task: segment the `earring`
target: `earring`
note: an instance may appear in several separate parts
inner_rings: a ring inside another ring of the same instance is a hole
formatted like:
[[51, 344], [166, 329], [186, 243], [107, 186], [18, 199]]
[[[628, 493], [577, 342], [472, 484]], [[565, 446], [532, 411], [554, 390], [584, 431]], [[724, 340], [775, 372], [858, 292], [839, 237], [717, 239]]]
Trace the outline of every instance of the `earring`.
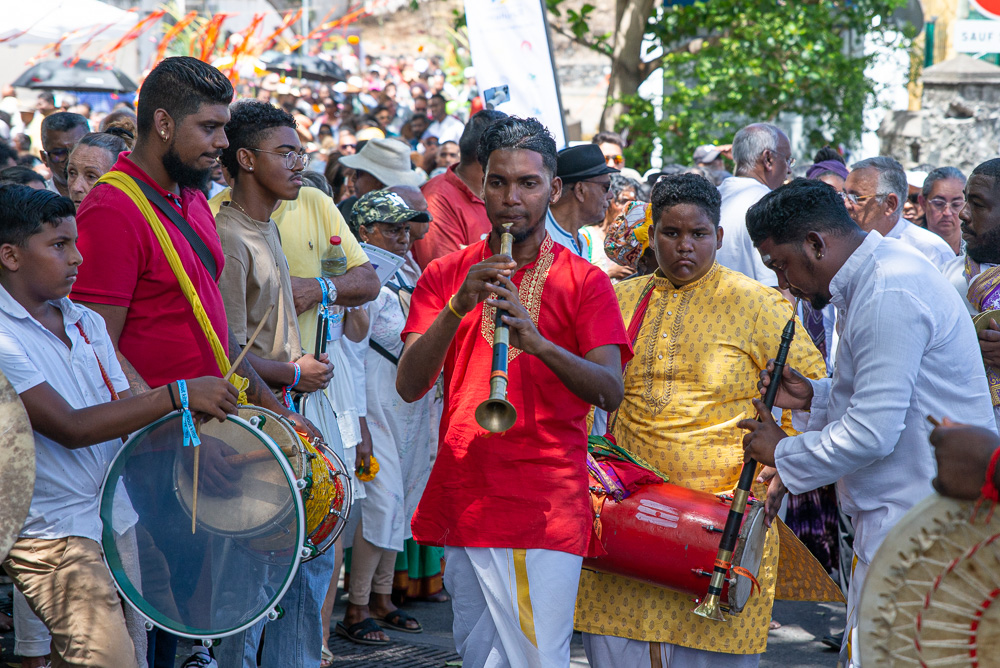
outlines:
[[823, 253], [819, 252], [821, 253], [817, 253], [817, 260], [820, 260], [824, 257]]
[[254, 170], [253, 166], [249, 167], [248, 171], [253, 172]]

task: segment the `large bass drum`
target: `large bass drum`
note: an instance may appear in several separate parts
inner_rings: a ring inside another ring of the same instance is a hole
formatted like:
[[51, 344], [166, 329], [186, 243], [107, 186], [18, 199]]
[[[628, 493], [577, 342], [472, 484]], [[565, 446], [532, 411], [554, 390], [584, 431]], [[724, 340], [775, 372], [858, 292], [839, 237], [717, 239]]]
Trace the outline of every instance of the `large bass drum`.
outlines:
[[[723, 497], [666, 483], [644, 485], [619, 503], [607, 498], [600, 512], [601, 542], [607, 553], [603, 556], [584, 560], [584, 568], [631, 578], [698, 597], [705, 596], [719, 548], [720, 538], [730, 507], [730, 501]], [[766, 534], [764, 504], [755, 500], [748, 503], [732, 563], [734, 568], [721, 597], [721, 606], [733, 615], [741, 612], [751, 597], [756, 583], [743, 573], [757, 577], [763, 559]]]
[[[306, 551], [306, 518], [300, 490], [302, 484], [279, 447], [265, 432], [239, 417], [229, 416], [222, 423], [212, 420], [201, 426], [201, 446], [184, 448], [180, 413], [170, 414], [133, 435], [113, 460], [103, 486], [100, 511], [104, 527], [102, 543], [108, 565], [121, 595], [151, 624], [179, 636], [202, 639], [226, 637], [249, 627], [264, 617], [278, 615], [277, 604], [289, 586]], [[192, 522], [193, 480], [196, 450], [198, 455], [198, 505]], [[134, 526], [135, 532], [117, 533], [115, 527]], [[260, 550], [260, 540], [267, 538], [267, 551]]]

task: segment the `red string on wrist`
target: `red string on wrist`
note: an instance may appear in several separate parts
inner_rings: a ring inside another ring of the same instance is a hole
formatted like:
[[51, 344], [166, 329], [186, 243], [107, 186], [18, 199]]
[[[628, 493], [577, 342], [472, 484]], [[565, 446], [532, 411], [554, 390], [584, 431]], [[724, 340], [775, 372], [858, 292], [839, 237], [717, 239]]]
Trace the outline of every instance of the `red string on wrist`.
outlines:
[[1000, 492], [994, 483], [998, 461], [1000, 461], [1000, 448], [997, 448], [992, 455], [986, 473], [986, 479], [981, 491], [983, 497], [992, 501], [995, 503], [1000, 502]]

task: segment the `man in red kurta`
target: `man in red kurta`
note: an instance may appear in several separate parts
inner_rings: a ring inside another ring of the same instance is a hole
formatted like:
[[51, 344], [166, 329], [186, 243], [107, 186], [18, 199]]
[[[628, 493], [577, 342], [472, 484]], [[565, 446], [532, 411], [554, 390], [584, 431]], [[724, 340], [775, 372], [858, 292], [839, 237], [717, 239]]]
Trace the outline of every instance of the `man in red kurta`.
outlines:
[[[453, 597], [455, 642], [466, 666], [480, 666], [500, 660], [503, 665], [568, 665], [575, 595], [583, 556], [587, 551], [592, 523], [587, 493], [585, 416], [592, 404], [613, 412], [622, 399], [621, 363], [632, 355], [609, 280], [603, 272], [553, 242], [544, 229], [547, 206], [561, 195], [552, 136], [536, 120], [509, 117], [487, 128], [477, 150], [485, 175], [483, 193], [492, 231], [487, 239], [432, 262], [417, 284], [403, 336], [406, 346], [399, 362], [397, 389], [404, 399], [415, 400], [429, 390], [443, 366], [445, 377], [445, 401], [438, 455], [424, 494], [411, 523], [416, 541], [445, 547], [446, 584]], [[491, 434], [475, 422], [475, 409], [489, 395], [494, 319], [497, 308], [510, 328], [508, 400], [517, 408], [517, 422], [504, 434]], [[506, 223], [515, 239], [511, 256], [499, 255], [500, 237]]]

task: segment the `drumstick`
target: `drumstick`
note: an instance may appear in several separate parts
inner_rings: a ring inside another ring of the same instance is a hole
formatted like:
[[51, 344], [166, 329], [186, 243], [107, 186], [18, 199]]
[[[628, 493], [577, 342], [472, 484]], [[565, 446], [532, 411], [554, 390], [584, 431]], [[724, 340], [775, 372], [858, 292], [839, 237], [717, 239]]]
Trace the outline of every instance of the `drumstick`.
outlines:
[[[243, 454], [230, 455], [225, 458], [226, 463], [235, 467], [268, 460], [274, 457], [268, 449], [262, 449]], [[284, 455], [291, 457], [294, 453], [294, 448], [290, 447], [284, 447], [280, 449]]]
[[941, 425], [940, 421], [939, 421], [929, 414], [926, 418], [934, 427], [940, 427]]
[[262, 329], [275, 305], [271, 303], [268, 308], [257, 327], [243, 348], [243, 349], [232, 365], [230, 371], [226, 376], [226, 380], [230, 381], [236, 370], [247, 354], [256, 338]]
[[[197, 508], [198, 492], [199, 464], [200, 456], [200, 445], [194, 445], [193, 483], [192, 516], [191, 533], [195, 535], [196, 527]], [[195, 427], [199, 442], [201, 429], [200, 423], [196, 423]]]

